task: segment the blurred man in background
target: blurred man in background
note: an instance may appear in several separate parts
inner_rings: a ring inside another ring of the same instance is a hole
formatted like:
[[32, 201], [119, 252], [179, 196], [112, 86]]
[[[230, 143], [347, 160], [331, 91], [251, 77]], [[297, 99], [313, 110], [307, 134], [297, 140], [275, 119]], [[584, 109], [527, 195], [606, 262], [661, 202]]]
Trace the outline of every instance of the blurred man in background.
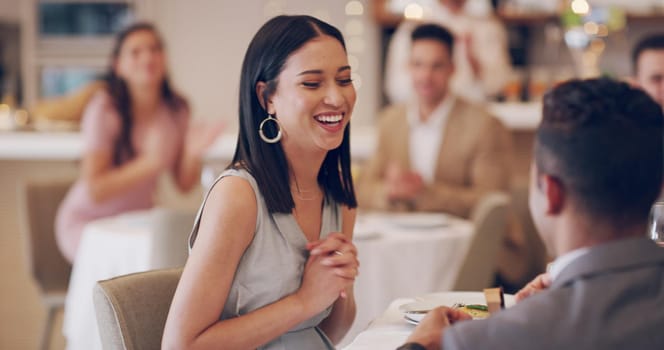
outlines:
[[635, 46], [632, 56], [632, 63], [635, 76], [634, 82], [651, 96], [658, 104], [664, 108], [664, 33], [647, 36], [643, 39]]
[[[483, 197], [493, 191], [510, 192], [513, 149], [511, 135], [498, 119], [490, 115], [481, 107], [457, 96], [450, 88], [450, 79], [456, 68], [452, 59], [455, 48], [453, 35], [446, 29], [434, 24], [425, 24], [418, 27], [412, 32], [409, 68], [410, 84], [416, 94], [406, 103], [394, 104], [382, 111], [379, 120], [379, 134], [376, 152], [361, 173], [356, 187], [359, 205], [364, 209], [374, 210], [444, 212], [468, 219], [473, 209]], [[512, 219], [508, 237], [497, 261], [502, 285], [507, 287], [508, 282], [518, 285], [522, 283], [527, 270], [523, 233], [516, 221]]]
[[456, 69], [450, 83], [452, 91], [468, 100], [481, 102], [500, 93], [511, 74], [511, 69], [506, 29], [493, 14], [485, 0], [485, 6], [474, 6], [487, 8], [483, 11], [475, 11], [472, 15], [468, 5], [476, 5], [477, 1], [468, 3], [464, 0], [440, 0], [434, 3], [430, 11], [425, 11], [420, 21], [408, 20], [400, 24], [393, 36], [388, 49], [385, 70], [385, 91], [391, 103], [405, 102], [412, 96], [413, 91], [409, 83], [410, 79], [407, 67], [411, 33], [415, 27], [422, 23], [435, 23], [449, 29], [455, 36], [456, 46], [453, 58]]
[[455, 48], [454, 38], [448, 30], [435, 24], [427, 24], [417, 27], [412, 33], [409, 68], [410, 85], [416, 94], [406, 103], [393, 104], [382, 111], [379, 117], [379, 140], [375, 155], [361, 174], [358, 186], [359, 201], [363, 207], [384, 210], [442, 211], [467, 218], [479, 198], [492, 191], [508, 191], [510, 186], [510, 164], [512, 160], [512, 142], [510, 133], [498, 119], [489, 115], [484, 109], [457, 96], [450, 88], [450, 81], [456, 67], [452, 59]]

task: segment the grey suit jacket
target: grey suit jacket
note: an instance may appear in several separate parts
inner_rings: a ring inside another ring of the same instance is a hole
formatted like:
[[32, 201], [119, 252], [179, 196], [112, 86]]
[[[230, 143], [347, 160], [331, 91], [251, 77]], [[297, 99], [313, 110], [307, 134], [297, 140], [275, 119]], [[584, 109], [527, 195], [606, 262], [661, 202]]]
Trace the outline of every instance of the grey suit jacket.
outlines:
[[607, 243], [593, 248], [564, 268], [548, 290], [533, 296], [516, 305], [485, 320], [459, 322], [445, 331], [443, 337], [443, 350], [470, 349], [537, 349], [664, 349], [664, 250], [645, 238], [634, 238]]

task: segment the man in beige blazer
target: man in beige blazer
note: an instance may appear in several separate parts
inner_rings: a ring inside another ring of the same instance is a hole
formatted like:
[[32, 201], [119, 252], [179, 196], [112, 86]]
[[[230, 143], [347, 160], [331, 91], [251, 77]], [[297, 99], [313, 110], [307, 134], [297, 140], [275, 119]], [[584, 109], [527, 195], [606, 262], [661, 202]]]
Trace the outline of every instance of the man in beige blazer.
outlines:
[[[425, 24], [416, 28], [412, 35], [410, 66], [413, 87], [417, 97], [407, 104], [390, 106], [382, 112], [379, 121], [379, 134], [376, 153], [361, 172], [356, 188], [360, 207], [366, 209], [400, 211], [422, 211], [445, 212], [461, 217], [468, 218], [474, 206], [483, 195], [493, 191], [510, 192], [510, 172], [512, 160], [512, 142], [510, 134], [499, 120], [491, 116], [481, 107], [470, 103], [450, 93], [449, 82], [454, 70], [452, 55], [454, 39], [449, 31], [437, 25]], [[499, 255], [498, 263], [501, 277], [516, 285], [521, 283], [528, 273], [526, 249], [521, 230], [513, 219], [514, 224]]]
[[410, 67], [417, 98], [407, 104], [390, 106], [381, 113], [379, 120], [379, 136], [375, 155], [361, 172], [357, 187], [359, 202], [364, 209], [392, 210], [439, 211], [467, 218], [480, 197], [491, 191], [509, 191], [512, 150], [511, 136], [499, 120], [491, 116], [483, 109], [449, 93], [449, 80], [454, 70], [451, 53], [453, 45], [452, 35], [445, 29], [436, 25], [422, 25], [413, 32]]

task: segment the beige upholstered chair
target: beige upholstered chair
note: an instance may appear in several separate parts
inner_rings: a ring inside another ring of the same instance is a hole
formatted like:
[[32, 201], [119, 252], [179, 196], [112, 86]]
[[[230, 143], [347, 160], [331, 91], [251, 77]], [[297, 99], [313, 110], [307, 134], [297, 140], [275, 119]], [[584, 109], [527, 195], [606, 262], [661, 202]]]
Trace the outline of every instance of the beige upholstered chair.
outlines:
[[100, 281], [95, 286], [93, 296], [96, 314], [102, 345], [105, 350], [132, 350], [159, 349], [165, 324], [172, 299], [180, 277], [182, 269], [155, 270], [116, 277], [108, 280]]
[[466, 256], [459, 271], [453, 290], [464, 291], [477, 291], [490, 286], [493, 281], [496, 268], [496, 258], [508, 225], [508, 213], [510, 201], [509, 196], [503, 193], [491, 193], [482, 198], [473, 211], [471, 218], [475, 225], [475, 231]]
[[19, 186], [18, 193], [20, 218], [22, 233], [27, 247], [28, 265], [33, 278], [38, 286], [42, 301], [48, 309], [47, 318], [41, 334], [41, 349], [48, 349], [55, 315], [64, 305], [71, 270], [71, 266], [60, 253], [55, 240], [54, 224], [58, 206], [66, 194], [73, 181], [69, 180], [59, 180], [57, 181], [26, 181]]

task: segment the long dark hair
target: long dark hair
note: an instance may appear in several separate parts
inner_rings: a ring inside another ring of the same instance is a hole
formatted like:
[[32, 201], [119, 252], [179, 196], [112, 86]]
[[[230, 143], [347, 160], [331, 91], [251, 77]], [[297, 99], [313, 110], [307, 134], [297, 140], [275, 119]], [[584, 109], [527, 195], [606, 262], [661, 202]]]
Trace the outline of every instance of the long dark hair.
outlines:
[[[131, 97], [126, 82], [115, 73], [114, 64], [112, 64], [105, 78], [107, 91], [121, 119], [121, 128], [119, 136], [115, 141], [113, 153], [113, 165], [119, 165], [124, 161], [133, 158], [136, 152], [131, 137], [133, 125], [132, 104]], [[126, 28], [117, 35], [115, 41], [110, 60], [114, 63], [118, 58], [123, 45], [125, 41], [131, 34], [141, 31], [149, 31], [154, 35], [163, 50], [163, 41], [157, 30], [152, 24], [144, 22], [138, 22]], [[187, 107], [187, 103], [185, 99], [174, 91], [170, 84], [168, 77], [165, 76], [160, 89], [162, 100], [166, 102], [167, 106], [174, 111]]]
[[[280, 143], [269, 144], [261, 140], [258, 133], [259, 125], [268, 114], [260, 102], [276, 90], [278, 77], [290, 55], [312, 39], [324, 35], [330, 36], [338, 40], [345, 49], [345, 43], [342, 35], [337, 28], [311, 16], [285, 16], [281, 15], [271, 19], [261, 27], [252, 40], [244, 58], [241, 74], [239, 100], [239, 135], [236, 150], [231, 167], [244, 167], [256, 180], [270, 213], [291, 213], [295, 206], [289, 183], [290, 174], [287, 159]], [[327, 196], [351, 208], [357, 206], [350, 169], [350, 123], [345, 129], [342, 143], [339, 147], [328, 152], [318, 173], [318, 182]], [[265, 82], [267, 86], [264, 96], [257, 96], [256, 87], [257, 82]], [[267, 123], [265, 132], [273, 136], [276, 132], [275, 123]]]

